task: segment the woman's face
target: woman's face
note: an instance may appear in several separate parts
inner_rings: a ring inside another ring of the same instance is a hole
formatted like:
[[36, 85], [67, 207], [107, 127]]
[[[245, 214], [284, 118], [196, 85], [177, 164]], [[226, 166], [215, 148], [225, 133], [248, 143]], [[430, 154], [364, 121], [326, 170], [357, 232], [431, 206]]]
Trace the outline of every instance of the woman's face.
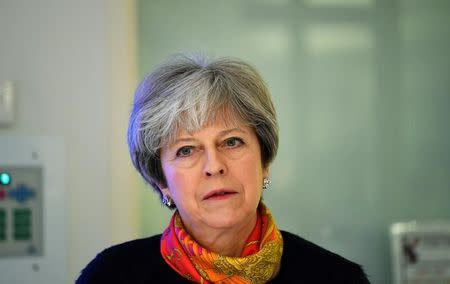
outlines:
[[263, 177], [267, 176], [268, 172], [262, 165], [259, 142], [253, 129], [242, 123], [236, 123], [231, 126], [220, 122], [215, 122], [193, 133], [182, 131], [178, 134], [176, 140], [172, 144], [165, 146], [161, 149], [161, 162], [168, 186], [163, 190], [165, 194], [169, 194], [174, 201], [185, 225], [189, 231], [202, 230], [207, 228], [224, 229], [245, 224], [254, 220], [261, 195]]

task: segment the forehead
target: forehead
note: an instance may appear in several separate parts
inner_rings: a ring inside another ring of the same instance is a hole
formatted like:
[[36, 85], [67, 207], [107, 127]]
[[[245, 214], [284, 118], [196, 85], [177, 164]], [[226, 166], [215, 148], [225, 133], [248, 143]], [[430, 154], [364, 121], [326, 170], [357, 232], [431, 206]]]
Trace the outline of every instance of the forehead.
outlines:
[[181, 135], [191, 135], [204, 129], [209, 127], [227, 129], [237, 128], [246, 129], [251, 127], [249, 122], [244, 119], [238, 112], [234, 111], [232, 107], [228, 106], [217, 108], [204, 115], [198, 115], [199, 113], [195, 111], [191, 112], [185, 112], [179, 115], [169, 134], [165, 139], [164, 144], [171, 144]]
[[178, 129], [174, 136], [174, 141], [181, 137], [190, 136], [195, 136], [199, 133], [207, 129], [209, 133], [213, 135], [217, 133], [217, 134], [221, 134], [229, 132], [239, 132], [251, 134], [254, 133], [253, 128], [248, 125], [245, 121], [239, 119], [231, 120], [225, 120], [217, 118], [215, 120], [209, 121], [199, 128], [193, 130], [189, 130], [185, 128], [178, 128]]

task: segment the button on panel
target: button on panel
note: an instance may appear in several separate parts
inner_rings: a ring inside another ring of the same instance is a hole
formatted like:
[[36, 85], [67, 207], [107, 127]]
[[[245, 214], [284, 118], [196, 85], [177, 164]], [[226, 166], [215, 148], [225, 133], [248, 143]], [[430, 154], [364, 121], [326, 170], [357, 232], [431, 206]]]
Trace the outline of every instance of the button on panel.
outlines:
[[22, 184], [21, 184], [11, 190], [10, 189], [8, 196], [13, 199], [20, 203], [24, 203], [31, 199], [35, 197], [35, 191], [26, 185]]
[[7, 172], [0, 172], [0, 186], [6, 186], [10, 184], [11, 182], [11, 175]]
[[6, 212], [5, 210], [0, 208], [0, 242], [5, 240], [6, 238]]
[[14, 239], [17, 240], [30, 240], [31, 238], [31, 227], [32, 223], [31, 214], [32, 214], [30, 209], [14, 209], [14, 214], [13, 212], [14, 220], [13, 218], [14, 228]]

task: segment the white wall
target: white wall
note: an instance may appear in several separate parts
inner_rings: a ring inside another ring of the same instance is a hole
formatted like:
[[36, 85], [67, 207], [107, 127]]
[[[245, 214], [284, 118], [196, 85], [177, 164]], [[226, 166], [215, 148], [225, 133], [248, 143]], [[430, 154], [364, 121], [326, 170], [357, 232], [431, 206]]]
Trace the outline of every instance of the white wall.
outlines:
[[37, 1], [15, 0], [0, 0], [0, 82], [11, 79], [15, 82], [17, 97], [17, 112], [15, 124], [8, 128], [0, 128], [0, 136], [31, 135], [60, 136], [64, 138], [66, 151], [66, 184], [65, 188], [67, 199], [63, 205], [66, 209], [67, 225], [68, 283], [72, 283], [77, 274], [98, 251], [110, 244], [136, 237], [139, 233], [138, 202], [138, 192], [135, 185], [136, 175], [131, 168], [127, 152], [125, 134], [128, 113], [136, 76], [135, 59], [135, 24], [134, 1], [81, 0], [77, 1], [43, 0]]

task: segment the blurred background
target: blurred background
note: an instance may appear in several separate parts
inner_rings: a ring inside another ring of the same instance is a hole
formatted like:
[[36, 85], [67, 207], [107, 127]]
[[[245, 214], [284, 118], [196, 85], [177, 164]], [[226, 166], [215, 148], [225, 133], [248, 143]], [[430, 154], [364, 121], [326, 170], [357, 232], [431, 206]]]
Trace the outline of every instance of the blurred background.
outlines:
[[[363, 265], [373, 283], [393, 283], [389, 228], [394, 222], [450, 220], [450, 18], [450, 0], [255, 0], [249, 1], [177, 0], [100, 0], [58, 1], [0, 0], [0, 87], [12, 82], [14, 93], [14, 119], [0, 127], [0, 140], [15, 139], [34, 141], [35, 137], [57, 140], [61, 154], [55, 157], [64, 167], [59, 174], [44, 178], [61, 180], [60, 201], [55, 203], [62, 215], [58, 228], [43, 229], [44, 250], [52, 245], [44, 240], [56, 233], [63, 252], [58, 270], [67, 283], [72, 283], [82, 268], [102, 249], [116, 243], [161, 232], [168, 223], [170, 214], [132, 168], [128, 155], [125, 135], [133, 92], [139, 80], [166, 57], [177, 52], [201, 52], [213, 57], [230, 56], [239, 57], [254, 64], [268, 82], [278, 114], [280, 131], [280, 151], [271, 168], [272, 188], [263, 196], [281, 228], [297, 234]], [[15, 274], [36, 262], [15, 262]], [[0, 267], [7, 267], [14, 258], [0, 256]], [[43, 222], [55, 210], [43, 204]], [[15, 143], [9, 143], [3, 153], [16, 151]]]

